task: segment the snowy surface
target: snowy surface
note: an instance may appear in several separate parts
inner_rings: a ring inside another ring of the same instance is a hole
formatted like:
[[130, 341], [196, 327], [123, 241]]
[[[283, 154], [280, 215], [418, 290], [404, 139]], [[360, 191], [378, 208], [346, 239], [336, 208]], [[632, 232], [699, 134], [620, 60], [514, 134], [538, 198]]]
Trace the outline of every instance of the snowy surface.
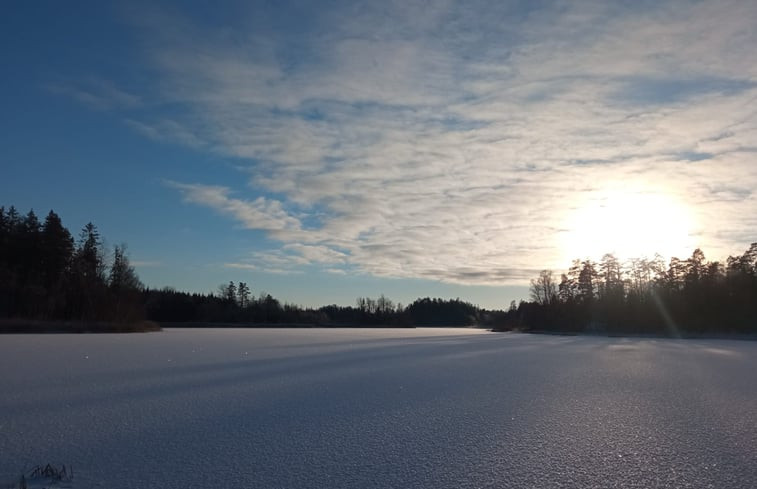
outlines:
[[0, 483], [12, 481], [24, 468], [47, 463], [72, 465], [76, 475], [73, 487], [136, 488], [334, 488], [625, 487], [718, 488], [757, 487], [757, 341], [626, 339], [499, 334], [467, 329], [367, 330], [228, 330], [169, 330], [161, 333], [114, 335], [3, 335], [0, 345]]

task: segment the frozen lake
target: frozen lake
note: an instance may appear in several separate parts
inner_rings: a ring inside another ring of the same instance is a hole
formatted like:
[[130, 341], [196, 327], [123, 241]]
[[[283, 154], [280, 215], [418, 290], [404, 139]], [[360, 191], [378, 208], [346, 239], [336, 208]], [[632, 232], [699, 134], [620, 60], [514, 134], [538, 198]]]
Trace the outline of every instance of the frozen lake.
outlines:
[[0, 335], [0, 483], [10, 481], [26, 467], [44, 463], [73, 465], [76, 488], [334, 488], [671, 487], [722, 488], [757, 487], [757, 342], [716, 340], [680, 340], [565, 337], [490, 333], [467, 329], [364, 330], [287, 329], [281, 330], [169, 330], [161, 333], [114, 335]]

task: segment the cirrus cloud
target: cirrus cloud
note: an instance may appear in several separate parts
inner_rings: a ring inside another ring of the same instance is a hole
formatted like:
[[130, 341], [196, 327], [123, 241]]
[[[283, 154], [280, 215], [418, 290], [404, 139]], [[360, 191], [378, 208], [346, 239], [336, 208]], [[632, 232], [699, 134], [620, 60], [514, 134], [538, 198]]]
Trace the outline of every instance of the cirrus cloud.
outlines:
[[757, 170], [754, 164], [757, 136], [757, 66], [752, 59], [757, 43], [757, 6], [748, 1], [702, 2], [682, 1], [622, 5], [603, 2], [438, 2], [338, 3], [326, 6], [291, 6], [291, 20], [281, 20], [279, 8], [260, 6], [228, 16], [222, 26], [208, 27], [199, 19], [152, 10], [139, 16], [138, 27], [149, 41], [148, 60], [159, 75], [152, 97], [179, 107], [169, 115], [130, 113], [129, 124], [144, 134], [240, 159], [249, 185], [232, 189], [208, 182], [168, 183], [190, 202], [212, 208], [249, 228], [263, 231], [282, 246], [232, 266], [276, 266], [276, 270], [294, 270], [310, 263], [341, 273], [347, 270], [383, 276], [424, 278], [466, 284], [524, 283], [538, 268], [566, 266], [562, 239], [572, 212], [593, 193], [621, 185], [640, 192], [661, 192], [689, 207], [695, 216], [690, 243], [720, 256], [739, 251], [753, 239], [757, 223]]

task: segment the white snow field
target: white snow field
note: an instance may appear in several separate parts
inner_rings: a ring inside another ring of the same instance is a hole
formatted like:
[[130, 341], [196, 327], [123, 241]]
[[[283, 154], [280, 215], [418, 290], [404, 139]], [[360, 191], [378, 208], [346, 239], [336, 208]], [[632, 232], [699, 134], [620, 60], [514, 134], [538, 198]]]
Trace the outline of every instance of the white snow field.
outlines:
[[74, 467], [74, 488], [573, 488], [627, 487], [632, 488], [757, 488], [757, 341], [632, 339], [501, 334], [461, 328], [457, 329], [364, 330], [360, 329], [249, 329], [175, 330], [147, 334], [57, 335], [3, 335], [0, 344], [0, 484], [12, 481], [26, 468], [49, 463]]

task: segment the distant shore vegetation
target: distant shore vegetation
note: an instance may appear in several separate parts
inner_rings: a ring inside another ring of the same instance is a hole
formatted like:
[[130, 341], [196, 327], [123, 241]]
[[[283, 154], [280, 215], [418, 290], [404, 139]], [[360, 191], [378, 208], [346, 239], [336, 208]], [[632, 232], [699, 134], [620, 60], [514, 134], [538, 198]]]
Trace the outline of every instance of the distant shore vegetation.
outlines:
[[511, 305], [506, 321], [495, 328], [501, 330], [514, 329], [549, 332], [584, 332], [614, 334], [650, 334], [676, 337], [719, 334], [757, 334], [757, 243], [753, 243], [743, 254], [728, 257], [725, 263], [707, 260], [703, 251], [697, 248], [687, 259], [671, 258], [667, 263], [659, 255], [650, 259], [642, 258], [622, 262], [612, 254], [605, 254], [599, 262], [588, 260], [575, 260], [566, 272], [558, 276], [549, 270], [543, 270], [530, 283], [530, 301]]
[[85, 224], [76, 239], [52, 209], [42, 221], [32, 210], [22, 215], [13, 206], [0, 208], [0, 332], [94, 332], [147, 331], [171, 326], [208, 327], [218, 326], [361, 327], [467, 326], [491, 327], [505, 319], [505, 311], [489, 311], [459, 299], [421, 298], [406, 306], [395, 302], [383, 295], [376, 298], [358, 297], [354, 306], [327, 305], [316, 309], [281, 302], [264, 291], [255, 292], [247, 282], [229, 282], [219, 286], [216, 292], [204, 294], [184, 292], [172, 288], [152, 289], [143, 285], [129, 260], [125, 245], [118, 245], [107, 251], [96, 226], [92, 222]]
[[32, 209], [22, 216], [13, 206], [0, 208], [0, 332], [96, 332], [149, 331], [172, 326], [199, 327], [228, 326], [251, 327], [367, 327], [478, 326], [500, 331], [619, 334], [648, 334], [674, 336], [705, 334], [757, 334], [757, 243], [753, 243], [742, 255], [728, 257], [727, 262], [707, 261], [699, 248], [687, 259], [672, 258], [667, 264], [660, 256], [623, 261], [608, 253], [599, 261], [575, 260], [566, 272], [559, 275], [544, 269], [530, 283], [530, 301], [512, 302], [507, 310], [488, 310], [458, 299], [420, 298], [405, 306], [382, 295], [377, 298], [359, 297], [353, 306], [328, 305], [313, 309], [282, 302], [263, 291], [255, 292], [249, 283], [229, 281], [212, 293], [190, 293], [170, 288], [152, 289], [143, 285], [130, 262], [125, 244], [106, 250], [95, 224], [86, 223], [75, 238], [52, 209], [41, 221]]

